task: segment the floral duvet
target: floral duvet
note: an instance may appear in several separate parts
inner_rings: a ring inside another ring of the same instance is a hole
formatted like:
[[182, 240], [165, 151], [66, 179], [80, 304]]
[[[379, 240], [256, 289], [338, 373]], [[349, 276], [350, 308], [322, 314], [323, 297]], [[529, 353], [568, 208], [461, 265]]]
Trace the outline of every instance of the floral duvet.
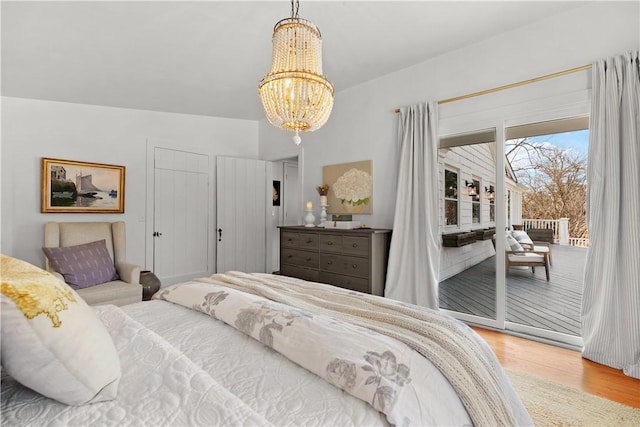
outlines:
[[[488, 346], [467, 327], [451, 318], [387, 300], [327, 286], [279, 276], [230, 272], [166, 288], [154, 297], [189, 307], [220, 320], [253, 338], [384, 414], [389, 423], [397, 425], [467, 425], [472, 424], [531, 425], [531, 420]], [[433, 326], [425, 326], [425, 321], [412, 322], [407, 313], [432, 321]], [[461, 385], [468, 385], [476, 390], [461, 390]], [[424, 347], [444, 347], [438, 351]], [[455, 355], [459, 360], [443, 360]], [[468, 348], [462, 350], [459, 343], [465, 343]]]

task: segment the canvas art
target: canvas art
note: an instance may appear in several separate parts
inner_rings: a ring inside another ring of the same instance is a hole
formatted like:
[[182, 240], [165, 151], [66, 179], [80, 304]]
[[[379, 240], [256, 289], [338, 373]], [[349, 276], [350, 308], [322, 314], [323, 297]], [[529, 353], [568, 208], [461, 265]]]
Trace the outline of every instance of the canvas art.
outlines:
[[41, 212], [46, 213], [124, 213], [125, 167], [105, 164], [46, 158], [42, 158]]
[[329, 185], [327, 212], [331, 214], [372, 214], [373, 210], [372, 202], [373, 192], [373, 183], [372, 160], [363, 161], [323, 166], [323, 182]]

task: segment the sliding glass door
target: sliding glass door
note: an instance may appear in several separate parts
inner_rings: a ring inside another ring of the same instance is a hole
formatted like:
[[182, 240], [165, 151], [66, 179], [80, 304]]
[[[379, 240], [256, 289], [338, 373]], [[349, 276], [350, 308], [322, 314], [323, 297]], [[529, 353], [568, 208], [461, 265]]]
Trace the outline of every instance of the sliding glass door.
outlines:
[[507, 128], [504, 152], [507, 165], [504, 181], [507, 194], [505, 205], [507, 219], [506, 286], [506, 328], [579, 346], [581, 328], [580, 315], [583, 287], [583, 276], [588, 240], [586, 224], [586, 165], [588, 141], [588, 116], [567, 118], [524, 124]]
[[498, 300], [496, 247], [494, 239], [497, 221], [496, 200], [497, 145], [495, 128], [455, 134], [441, 137], [439, 153], [439, 181], [440, 229], [442, 237], [442, 246], [440, 262], [439, 301], [440, 308], [451, 312], [457, 317], [470, 322], [501, 328], [501, 312]]

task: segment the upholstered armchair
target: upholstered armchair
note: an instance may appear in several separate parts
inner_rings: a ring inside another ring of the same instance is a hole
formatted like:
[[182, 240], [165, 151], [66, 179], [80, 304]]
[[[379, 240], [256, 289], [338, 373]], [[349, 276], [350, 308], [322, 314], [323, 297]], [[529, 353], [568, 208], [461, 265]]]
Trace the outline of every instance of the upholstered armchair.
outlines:
[[[140, 301], [142, 300], [143, 289], [139, 282], [140, 278], [140, 267], [126, 262], [126, 243], [125, 222], [49, 222], [45, 224], [45, 248], [69, 248], [105, 240], [106, 249], [110, 258], [106, 262], [112, 262], [119, 280], [109, 280], [105, 282], [81, 288], [72, 285], [83, 299], [90, 305], [107, 304], [123, 305]], [[61, 279], [66, 282], [64, 275], [57, 271], [53, 264], [60, 264], [49, 259], [49, 254], [46, 256], [46, 269]]]

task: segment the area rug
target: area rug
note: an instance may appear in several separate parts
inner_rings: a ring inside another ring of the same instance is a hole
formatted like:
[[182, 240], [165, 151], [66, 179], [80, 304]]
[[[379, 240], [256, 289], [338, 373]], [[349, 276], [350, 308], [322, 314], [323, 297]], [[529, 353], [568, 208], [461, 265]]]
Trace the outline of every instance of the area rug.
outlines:
[[565, 427], [590, 426], [596, 427], [615, 426], [640, 426], [640, 410], [624, 405], [562, 385], [510, 370], [506, 370], [515, 388], [532, 418], [536, 426], [561, 426]]

